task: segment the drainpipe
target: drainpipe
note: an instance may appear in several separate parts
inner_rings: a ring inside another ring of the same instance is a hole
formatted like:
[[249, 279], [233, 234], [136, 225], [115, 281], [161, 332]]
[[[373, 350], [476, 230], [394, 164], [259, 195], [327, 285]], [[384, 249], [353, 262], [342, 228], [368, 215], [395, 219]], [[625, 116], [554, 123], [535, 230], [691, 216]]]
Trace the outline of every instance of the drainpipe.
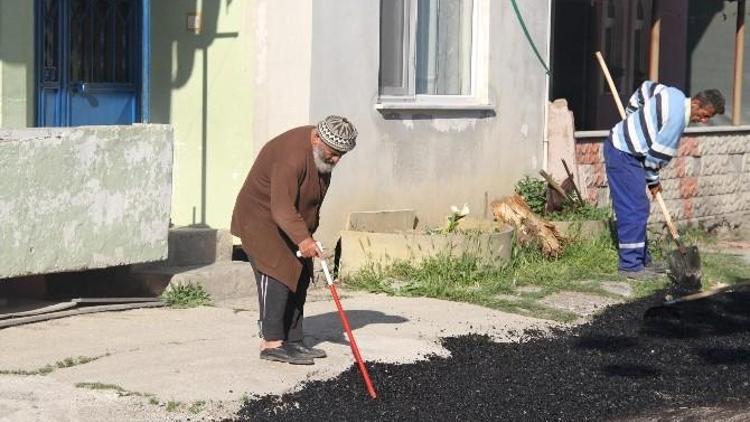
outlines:
[[[543, 160], [542, 167], [545, 171], [549, 171], [549, 159], [548, 161], [549, 147], [548, 125], [550, 96], [550, 85], [551, 71], [545, 74], [545, 87], [543, 97], [544, 110], [543, 133]], [[546, 52], [547, 60], [551, 67], [553, 66], [551, 60], [552, 36], [553, 38], [552, 27], [553, 23], [552, 20], [553, 12], [552, 14], [553, 0], [548, 0], [547, 21], [547, 32], [546, 36], [547, 46]]]
[[151, 58], [151, 20], [150, 16], [151, 8], [151, 0], [142, 0], [142, 14], [141, 49], [141, 55], [142, 59], [141, 68], [141, 122], [147, 124], [150, 120], [150, 80]]
[[746, 0], [738, 0], [738, 11], [736, 25], [735, 42], [734, 63], [733, 86], [732, 117], [732, 124], [737, 125], [741, 124], [742, 92], [744, 54], [745, 20]]

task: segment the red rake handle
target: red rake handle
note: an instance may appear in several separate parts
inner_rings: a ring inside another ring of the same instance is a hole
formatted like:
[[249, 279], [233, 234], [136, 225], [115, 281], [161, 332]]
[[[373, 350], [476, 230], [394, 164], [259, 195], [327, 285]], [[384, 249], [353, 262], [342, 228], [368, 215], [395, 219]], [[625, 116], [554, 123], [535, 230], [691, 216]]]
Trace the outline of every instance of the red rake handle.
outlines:
[[[368, 393], [372, 399], [377, 399], [377, 394], [373, 384], [370, 378], [369, 373], [362, 358], [358, 347], [354, 337], [347, 317], [342, 306], [336, 289], [326, 261], [322, 258], [319, 258], [325, 275], [328, 286], [337, 308], [340, 319], [345, 330], [354, 356], [361, 374], [364, 380]], [[301, 251], [297, 251], [296, 256], [302, 257]], [[322, 245], [318, 244], [322, 250]]]
[[339, 316], [346, 332], [354, 356], [366, 386], [368, 393], [372, 399], [377, 399], [377, 394], [373, 384], [370, 378], [369, 373], [365, 365], [354, 337], [347, 317], [340, 302], [338, 294], [334, 284], [329, 282], [329, 288], [338, 310]]

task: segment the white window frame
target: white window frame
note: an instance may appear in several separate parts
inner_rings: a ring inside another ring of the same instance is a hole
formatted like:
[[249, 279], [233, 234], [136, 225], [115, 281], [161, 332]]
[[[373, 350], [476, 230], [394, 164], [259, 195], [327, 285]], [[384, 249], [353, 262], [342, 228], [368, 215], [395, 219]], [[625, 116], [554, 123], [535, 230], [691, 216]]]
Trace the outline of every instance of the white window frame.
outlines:
[[375, 108], [379, 110], [494, 110], [494, 105], [490, 103], [488, 96], [489, 58], [489, 18], [490, 0], [474, 0], [472, 23], [471, 84], [471, 92], [467, 95], [438, 95], [416, 94], [416, 58], [417, 0], [406, 0], [405, 5], [405, 27], [409, 35], [404, 41], [404, 73], [407, 83], [403, 94], [397, 93], [398, 89], [393, 89], [387, 93], [379, 95]]

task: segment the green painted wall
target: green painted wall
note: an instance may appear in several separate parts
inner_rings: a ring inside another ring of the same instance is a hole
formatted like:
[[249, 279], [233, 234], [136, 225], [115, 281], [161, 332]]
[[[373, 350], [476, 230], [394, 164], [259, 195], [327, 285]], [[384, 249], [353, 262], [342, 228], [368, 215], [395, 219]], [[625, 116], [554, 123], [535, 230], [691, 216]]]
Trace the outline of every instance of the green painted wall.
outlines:
[[[253, 3], [245, 0], [158, 0], [152, 2], [152, 121], [158, 123], [171, 123], [175, 130], [175, 158], [172, 218], [175, 225], [186, 225], [202, 222], [202, 191], [205, 187], [205, 223], [216, 228], [228, 228], [236, 195], [252, 162], [252, 106], [251, 89], [253, 78], [252, 66], [253, 14]], [[201, 14], [202, 28], [199, 34], [187, 30], [187, 16], [196, 12]], [[206, 173], [204, 185], [202, 174]]]
[[21, 128], [33, 125], [34, 119], [34, 84], [33, 69], [34, 65], [33, 44], [34, 35], [33, 0], [0, 0], [0, 128]]

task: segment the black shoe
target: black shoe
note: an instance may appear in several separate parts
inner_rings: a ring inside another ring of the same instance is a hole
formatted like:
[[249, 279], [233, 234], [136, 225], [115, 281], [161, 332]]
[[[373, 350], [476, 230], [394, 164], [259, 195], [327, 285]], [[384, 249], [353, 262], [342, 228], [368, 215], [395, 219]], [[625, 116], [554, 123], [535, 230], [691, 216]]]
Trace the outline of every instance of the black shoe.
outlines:
[[305, 357], [314, 358], [324, 358], [328, 356], [325, 351], [321, 349], [307, 347], [301, 342], [285, 342], [284, 346], [296, 352], [300, 355]]
[[284, 345], [274, 348], [269, 348], [265, 349], [260, 352], [260, 358], [267, 360], [288, 363], [294, 365], [313, 365], [314, 361], [309, 357], [303, 355], [297, 352], [293, 349]]

